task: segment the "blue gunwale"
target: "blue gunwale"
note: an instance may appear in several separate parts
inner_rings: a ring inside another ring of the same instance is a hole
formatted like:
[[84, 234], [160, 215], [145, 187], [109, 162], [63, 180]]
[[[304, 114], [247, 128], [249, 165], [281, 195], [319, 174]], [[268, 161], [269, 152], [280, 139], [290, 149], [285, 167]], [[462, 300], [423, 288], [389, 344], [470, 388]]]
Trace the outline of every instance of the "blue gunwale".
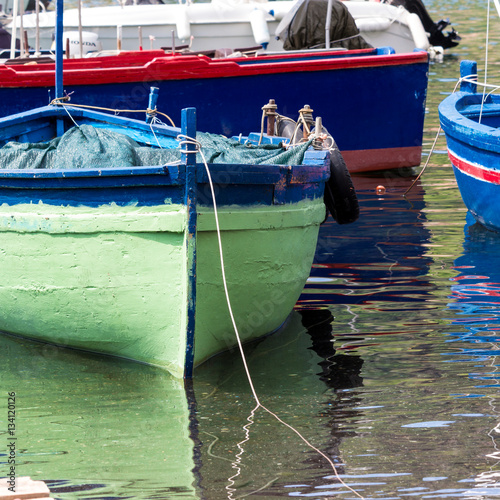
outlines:
[[[159, 165], [118, 168], [70, 169], [60, 170], [50, 169], [0, 170], [0, 202], [5, 203], [44, 203], [74, 206], [85, 204], [92, 206], [113, 202], [122, 205], [133, 203], [140, 205], [161, 205], [168, 199], [172, 203], [184, 203], [183, 189], [188, 175], [186, 163], [191, 155], [185, 155], [184, 164]], [[310, 150], [306, 152], [303, 165], [288, 165], [208, 164], [214, 184], [230, 185], [234, 188], [228, 191], [220, 188], [218, 201], [221, 206], [235, 204], [279, 204], [298, 201], [306, 196], [313, 199], [322, 196], [322, 191], [317, 188], [329, 178], [327, 152]], [[155, 147], [158, 143], [167, 147], [178, 146], [180, 129], [163, 125], [155, 126], [136, 119], [119, 117], [82, 108], [67, 107], [73, 118], [80, 124], [85, 123], [108, 128], [124, 133], [141, 143]], [[47, 106], [0, 120], [0, 146], [11, 140], [25, 140], [33, 133], [38, 141], [49, 140], [56, 136], [55, 125], [49, 126], [48, 121], [64, 123], [67, 128], [74, 125], [66, 109], [58, 106]], [[208, 176], [202, 163], [192, 164], [200, 205], [211, 205], [212, 201], [206, 195], [208, 187]]]
[[462, 198], [467, 208], [480, 223], [493, 230], [500, 231], [500, 217], [498, 213], [498, 202], [500, 194], [500, 95], [485, 95], [477, 92], [477, 86], [473, 79], [477, 74], [477, 64], [472, 61], [461, 61], [461, 77], [471, 77], [461, 83], [461, 90], [445, 98], [439, 106], [439, 114], [442, 128], [446, 136], [448, 153]]
[[[439, 104], [439, 114], [442, 126], [446, 133], [461, 141], [471, 146], [496, 153], [500, 153], [500, 128], [488, 125], [488, 119], [492, 117], [497, 118], [500, 126], [500, 96], [494, 95], [488, 96], [484, 103], [481, 115], [483, 123], [478, 122], [481, 106], [482, 94], [473, 94], [466, 92], [457, 92], [448, 97]], [[492, 164], [490, 168], [496, 168]]]

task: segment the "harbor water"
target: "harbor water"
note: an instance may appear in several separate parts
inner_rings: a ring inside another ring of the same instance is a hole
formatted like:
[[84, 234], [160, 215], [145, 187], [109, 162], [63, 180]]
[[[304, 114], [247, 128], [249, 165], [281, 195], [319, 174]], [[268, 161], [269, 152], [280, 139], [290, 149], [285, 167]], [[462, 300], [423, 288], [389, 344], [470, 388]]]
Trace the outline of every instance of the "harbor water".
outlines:
[[[0, 453], [1, 477], [7, 476], [13, 436], [17, 475], [46, 481], [54, 499], [196, 499], [209, 500], [255, 498], [363, 499], [492, 499], [500, 497], [500, 315], [500, 236], [474, 224], [462, 203], [446, 152], [446, 142], [441, 132], [423, 176], [413, 185], [420, 168], [354, 178], [362, 210], [356, 224], [339, 226], [329, 219], [321, 228], [315, 260], [308, 283], [290, 319], [281, 331], [245, 348], [250, 373], [260, 402], [275, 415], [257, 407], [238, 351], [221, 354], [198, 368], [192, 381], [184, 383], [153, 367], [81, 353], [0, 335]], [[481, 80], [484, 76], [488, 2], [435, 0], [425, 2], [434, 21], [449, 17], [462, 39], [459, 46], [446, 52], [443, 61], [430, 63], [423, 160], [425, 164], [439, 128], [437, 104], [456, 87], [460, 59], [477, 59]], [[491, 4], [488, 81], [500, 82], [498, 45], [500, 21]], [[255, 322], [268, 305], [255, 303]], [[9, 426], [8, 404], [15, 406], [15, 418]]]

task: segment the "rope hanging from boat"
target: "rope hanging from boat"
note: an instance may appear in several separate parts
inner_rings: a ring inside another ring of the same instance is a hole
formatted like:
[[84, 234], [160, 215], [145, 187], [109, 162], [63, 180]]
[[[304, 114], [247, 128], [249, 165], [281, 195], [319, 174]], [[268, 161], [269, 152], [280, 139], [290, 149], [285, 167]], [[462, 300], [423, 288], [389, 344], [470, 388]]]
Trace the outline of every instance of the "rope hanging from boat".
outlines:
[[442, 130], [440, 126], [439, 125], [434, 141], [430, 150], [426, 161], [421, 171], [420, 172], [406, 191], [404, 192], [403, 197], [405, 197], [410, 191], [418, 181], [423, 174], [425, 170], [429, 163], [431, 157], [435, 148], [436, 144]]
[[[111, 112], [117, 115], [121, 113], [145, 113], [150, 116], [154, 117], [158, 114], [166, 118], [170, 123], [172, 127], [175, 127], [175, 124], [171, 118], [166, 114], [159, 111], [155, 108], [154, 110], [150, 109], [142, 110], [116, 109], [95, 106], [78, 104], [73, 104], [72, 102], [71, 106], [73, 107], [97, 110]], [[70, 96], [68, 95], [63, 97], [53, 99], [50, 104], [53, 105], [60, 105], [65, 106], [66, 103], [70, 101]]]
[[[323, 457], [330, 465], [338, 481], [358, 497], [364, 499], [361, 495], [345, 483], [341, 478], [337, 471], [334, 463], [327, 455], [312, 444], [297, 430], [292, 426], [284, 421], [276, 414], [267, 408], [261, 403], [254, 386], [247, 362], [237, 325], [234, 316], [228, 290], [225, 269], [220, 227], [214, 187], [208, 164], [202, 150], [201, 145], [196, 139], [188, 137], [184, 135], [179, 135], [180, 145], [195, 144], [195, 151], [190, 151], [184, 150], [185, 153], [199, 153], [202, 159], [208, 178], [214, 209], [214, 214], [221, 267], [223, 285], [227, 304], [231, 320], [247, 378], [256, 404], [247, 419], [250, 422], [244, 426], [246, 437], [244, 441], [239, 444], [241, 450], [240, 455], [243, 451], [240, 445], [249, 439], [249, 431], [248, 427], [253, 421], [256, 411], [261, 408], [276, 419], [277, 421], [291, 430], [309, 447]], [[241, 463], [238, 456], [237, 462], [233, 462], [234, 469], [238, 469], [238, 473], [230, 478], [231, 480], [239, 475], [239, 468], [237, 464]], [[226, 487], [230, 491], [229, 498], [233, 500], [232, 493], [236, 490]]]
[[[481, 103], [481, 107], [479, 119], [479, 123], [481, 122], [482, 106], [488, 96], [496, 90], [500, 90], [500, 86], [489, 84], [485, 82], [483, 83], [477, 81], [478, 75], [469, 75], [465, 77], [460, 78], [455, 85], [452, 94], [456, 92], [462, 82], [466, 82], [476, 84], [474, 85], [482, 86], [484, 90], [483, 93], [483, 97]], [[427, 166], [434, 151], [437, 141], [442, 130], [441, 127], [439, 127], [435, 137], [433, 143], [426, 161], [422, 169], [418, 175], [414, 180], [410, 186], [405, 192], [402, 196], [406, 196], [414, 186], [420, 178], [424, 172]], [[486, 88], [491, 88], [492, 90], [486, 94], [484, 92]]]
[[[488, 54], [489, 36], [489, 32], [490, 10], [490, 0], [488, 0], [487, 14], [486, 33], [485, 59], [484, 82], [485, 86], [487, 83], [488, 61]], [[483, 98], [482, 98], [480, 114], [479, 119], [479, 123], [481, 123], [482, 114], [484, 101], [485, 101], [485, 95], [486, 85], [483, 89]]]

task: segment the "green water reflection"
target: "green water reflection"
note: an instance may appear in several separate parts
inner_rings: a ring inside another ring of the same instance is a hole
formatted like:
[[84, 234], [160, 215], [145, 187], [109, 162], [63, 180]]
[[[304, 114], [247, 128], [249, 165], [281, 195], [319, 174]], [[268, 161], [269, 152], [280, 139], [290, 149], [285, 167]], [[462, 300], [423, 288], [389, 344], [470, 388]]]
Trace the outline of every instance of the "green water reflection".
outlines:
[[4, 431], [7, 427], [7, 392], [15, 392], [16, 408], [15, 432], [16, 444], [16, 475], [48, 480], [52, 493], [63, 498], [85, 498], [122, 497], [124, 491], [132, 498], [152, 498], [151, 491], [163, 498], [195, 498], [193, 483], [193, 441], [190, 436], [188, 405], [183, 383], [151, 368], [133, 363], [125, 363], [7, 337], [0, 336], [2, 394], [0, 404], [2, 450], [6, 450], [7, 442], [10, 438]]

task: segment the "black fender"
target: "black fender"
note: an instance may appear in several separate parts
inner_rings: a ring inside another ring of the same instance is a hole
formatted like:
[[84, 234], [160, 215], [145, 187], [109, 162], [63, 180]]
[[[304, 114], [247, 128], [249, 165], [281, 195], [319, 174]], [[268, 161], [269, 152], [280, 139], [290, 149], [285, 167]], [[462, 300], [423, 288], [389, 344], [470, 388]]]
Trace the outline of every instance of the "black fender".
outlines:
[[359, 216], [359, 205], [355, 189], [350, 175], [342, 155], [335, 143], [330, 150], [330, 177], [325, 185], [324, 202], [329, 212], [338, 224], [346, 224], [355, 222]]

